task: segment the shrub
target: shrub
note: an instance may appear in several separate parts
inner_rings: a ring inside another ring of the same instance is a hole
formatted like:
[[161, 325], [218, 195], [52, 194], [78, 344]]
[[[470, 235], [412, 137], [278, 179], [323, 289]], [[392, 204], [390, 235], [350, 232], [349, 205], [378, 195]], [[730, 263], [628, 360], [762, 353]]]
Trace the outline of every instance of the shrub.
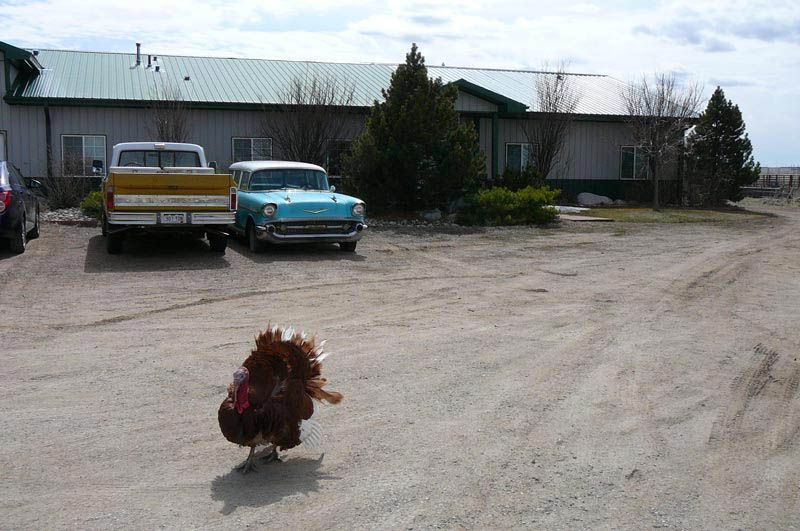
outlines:
[[502, 183], [504, 187], [512, 191], [517, 191], [529, 186], [536, 187], [540, 187], [544, 185], [544, 179], [539, 171], [532, 164], [528, 164], [525, 168], [520, 171], [516, 171], [506, 167], [502, 175]]
[[79, 206], [82, 199], [92, 190], [97, 188], [98, 179], [93, 178], [52, 176], [50, 177], [43, 177], [42, 182], [47, 204], [50, 209], [70, 208]]
[[528, 186], [517, 191], [513, 191], [503, 187], [494, 187], [486, 190], [482, 190], [467, 198], [467, 206], [460, 215], [459, 221], [464, 224], [512, 225], [533, 224], [544, 224], [555, 220], [558, 214], [552, 206], [560, 191], [543, 186], [539, 187]]
[[91, 191], [80, 203], [80, 208], [83, 213], [89, 216], [94, 216], [99, 218], [103, 207], [103, 197], [101, 191]]

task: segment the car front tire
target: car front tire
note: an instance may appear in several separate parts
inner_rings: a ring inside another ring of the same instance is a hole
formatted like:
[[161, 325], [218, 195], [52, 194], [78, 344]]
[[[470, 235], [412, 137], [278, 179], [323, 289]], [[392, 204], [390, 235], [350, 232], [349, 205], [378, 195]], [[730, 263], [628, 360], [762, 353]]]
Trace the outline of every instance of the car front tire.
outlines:
[[258, 253], [261, 249], [261, 243], [257, 239], [255, 227], [252, 222], [248, 223], [246, 233], [249, 251], [253, 253]]
[[340, 250], [344, 252], [348, 252], [352, 253], [356, 251], [357, 242], [339, 242]]

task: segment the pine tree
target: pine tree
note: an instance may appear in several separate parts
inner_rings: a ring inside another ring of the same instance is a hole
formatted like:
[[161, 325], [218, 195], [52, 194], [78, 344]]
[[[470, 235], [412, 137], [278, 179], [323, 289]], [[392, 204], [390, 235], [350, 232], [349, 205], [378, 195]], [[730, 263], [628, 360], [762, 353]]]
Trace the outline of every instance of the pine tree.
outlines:
[[374, 102], [363, 133], [354, 143], [352, 153], [345, 161], [347, 172], [372, 211], [400, 210], [411, 211], [446, 206], [476, 180], [485, 165], [485, 160], [479, 149], [476, 132], [471, 124], [461, 124], [455, 106], [457, 87], [443, 84], [440, 78], [430, 80], [423, 57], [414, 43], [403, 64], [399, 65], [391, 77], [390, 86], [382, 91], [384, 102]]
[[741, 187], [751, 184], [758, 178], [761, 166], [753, 160], [751, 143], [745, 130], [745, 124], [738, 106], [726, 99], [722, 89], [718, 86], [689, 138], [686, 162], [689, 198], [692, 204], [706, 206], [723, 205], [727, 200], [736, 201], [742, 198]]

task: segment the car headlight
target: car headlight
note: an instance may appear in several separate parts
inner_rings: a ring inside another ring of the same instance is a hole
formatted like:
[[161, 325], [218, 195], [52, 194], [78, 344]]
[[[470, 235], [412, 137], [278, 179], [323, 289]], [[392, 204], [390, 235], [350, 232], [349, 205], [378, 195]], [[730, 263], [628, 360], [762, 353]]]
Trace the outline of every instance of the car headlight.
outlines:
[[276, 210], [276, 205], [272, 204], [268, 204], [263, 207], [262, 213], [267, 217], [271, 217], [275, 214]]
[[364, 216], [365, 212], [365, 204], [363, 203], [356, 203], [352, 208], [351, 212], [353, 216], [357, 216], [359, 217]]

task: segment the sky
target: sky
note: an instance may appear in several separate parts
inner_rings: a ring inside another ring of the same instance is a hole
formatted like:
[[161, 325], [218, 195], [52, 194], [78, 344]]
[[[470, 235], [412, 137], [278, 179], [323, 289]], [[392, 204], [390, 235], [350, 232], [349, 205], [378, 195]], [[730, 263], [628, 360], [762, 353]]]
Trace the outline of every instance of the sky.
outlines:
[[20, 47], [133, 52], [135, 42], [143, 42], [143, 53], [351, 62], [400, 63], [414, 41], [430, 65], [526, 69], [540, 69], [543, 65], [569, 61], [570, 71], [610, 75], [628, 83], [656, 72], [672, 72], [680, 81], [700, 83], [709, 97], [718, 84], [742, 111], [757, 159], [764, 166], [800, 165], [800, 0], [717, 0], [607, 1], [551, 1], [394, 0], [374, 1], [352, 0], [189, 0], [183, 1], [141, 0], [116, 3], [109, 0], [0, 0], [0, 39]]

